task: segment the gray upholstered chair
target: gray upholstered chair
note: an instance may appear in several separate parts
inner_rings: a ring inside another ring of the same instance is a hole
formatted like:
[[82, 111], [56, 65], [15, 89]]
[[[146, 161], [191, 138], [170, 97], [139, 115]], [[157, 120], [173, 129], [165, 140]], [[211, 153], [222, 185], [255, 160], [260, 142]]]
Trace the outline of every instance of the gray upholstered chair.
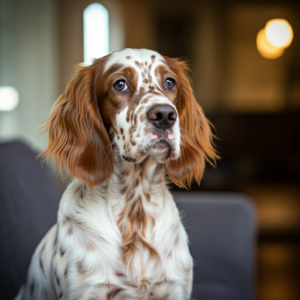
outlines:
[[26, 275], [30, 260], [36, 246], [48, 230], [56, 221], [58, 206], [61, 194], [50, 171], [45, 167], [41, 167], [40, 160], [36, 159], [37, 154], [24, 144], [20, 142], [12, 142], [10, 143], [0, 144], [0, 268], [0, 299], [4, 300], [12, 299], [16, 294]]
[[[254, 271], [255, 224], [254, 211], [250, 199], [245, 196], [237, 194], [181, 192], [173, 194], [179, 208], [190, 239], [191, 252], [194, 259], [194, 281], [193, 298], [201, 300], [254, 300]], [[0, 145], [0, 265], [0, 298], [4, 300], [13, 298], [25, 277], [30, 260], [36, 246], [47, 231], [56, 221], [58, 205], [61, 194], [50, 171], [46, 168], [41, 167], [39, 160], [35, 160], [37, 154], [20, 142], [13, 142]]]
[[189, 192], [178, 192], [173, 194], [179, 210], [182, 212], [182, 219], [189, 236], [191, 253], [194, 259], [194, 277], [193, 298], [201, 300], [255, 300], [255, 254], [256, 226], [254, 208], [251, 200], [246, 195], [231, 193], [211, 193]]

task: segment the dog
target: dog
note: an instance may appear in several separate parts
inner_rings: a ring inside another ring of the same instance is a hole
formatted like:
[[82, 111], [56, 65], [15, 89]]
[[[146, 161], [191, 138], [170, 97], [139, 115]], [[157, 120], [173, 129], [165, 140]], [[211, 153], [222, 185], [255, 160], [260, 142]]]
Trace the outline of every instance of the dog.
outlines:
[[214, 148], [210, 124], [196, 100], [189, 82], [187, 64], [179, 59], [166, 57], [148, 49], [126, 49], [95, 60], [90, 66], [79, 66], [64, 92], [56, 102], [49, 117], [43, 126], [48, 133], [48, 146], [41, 156], [45, 159], [54, 159], [62, 170], [66, 166], [75, 178], [63, 194], [59, 207], [57, 223], [52, 227], [37, 247], [31, 261], [26, 280], [15, 299], [32, 300], [76, 299], [85, 300], [123, 300], [127, 299], [154, 300], [188, 300], [191, 296], [193, 273], [193, 261], [189, 251], [187, 234], [181, 222], [178, 210], [167, 187], [166, 174], [179, 188], [189, 187], [194, 179], [200, 184], [206, 161], [214, 164], [218, 157]]

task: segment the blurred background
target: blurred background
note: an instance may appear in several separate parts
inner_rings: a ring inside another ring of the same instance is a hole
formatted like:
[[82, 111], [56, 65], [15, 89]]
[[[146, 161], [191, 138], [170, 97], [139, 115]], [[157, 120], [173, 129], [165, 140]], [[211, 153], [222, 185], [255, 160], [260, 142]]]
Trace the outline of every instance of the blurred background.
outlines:
[[83, 62], [88, 64], [90, 59], [126, 47], [152, 49], [170, 57], [181, 57], [187, 60], [193, 73], [192, 78], [196, 98], [215, 127], [216, 145], [221, 157], [216, 169], [208, 166], [201, 187], [193, 186], [193, 190], [212, 191], [235, 191], [250, 195], [255, 202], [258, 217], [257, 258], [257, 299], [262, 300], [300, 300], [300, 108], [300, 1], [252, 0], [212, 0], [208, 1], [192, 0], [179, 1], [105, 0], [97, 2], [82, 0], [0, 0], [0, 141], [21, 139], [38, 151], [45, 149], [47, 139], [46, 135], [39, 138], [36, 130], [46, 119], [54, 102], [63, 91], [76, 64]]

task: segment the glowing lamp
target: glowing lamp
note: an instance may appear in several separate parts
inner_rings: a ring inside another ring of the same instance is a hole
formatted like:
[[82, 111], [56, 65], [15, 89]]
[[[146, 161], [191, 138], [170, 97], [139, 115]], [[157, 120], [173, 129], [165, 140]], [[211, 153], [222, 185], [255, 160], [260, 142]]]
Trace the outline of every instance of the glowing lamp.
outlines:
[[279, 57], [284, 53], [284, 49], [283, 48], [279, 48], [271, 44], [268, 40], [266, 36], [265, 29], [261, 29], [258, 33], [256, 38], [257, 48], [260, 53], [264, 58], [271, 59], [275, 59]]
[[283, 48], [287, 48], [291, 43], [293, 39], [293, 31], [291, 26], [288, 21], [287, 21], [283, 19], [274, 19], [269, 21], [268, 21], [265, 27], [265, 31], [266, 37], [270, 44], [271, 44], [276, 47]]

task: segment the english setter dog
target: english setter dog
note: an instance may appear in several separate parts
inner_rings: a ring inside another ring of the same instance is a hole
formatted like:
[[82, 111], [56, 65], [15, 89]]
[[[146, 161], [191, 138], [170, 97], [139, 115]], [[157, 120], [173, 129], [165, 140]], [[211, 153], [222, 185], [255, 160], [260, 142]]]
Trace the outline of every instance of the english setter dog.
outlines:
[[50, 116], [43, 126], [48, 132], [48, 146], [41, 155], [46, 159], [53, 158], [61, 168], [67, 167], [75, 178], [63, 194], [60, 204], [57, 222], [41, 241], [33, 255], [26, 280], [15, 299], [32, 300], [52, 300], [56, 299], [71, 300], [123, 300], [127, 299], [154, 300], [186, 300], [191, 298], [193, 271], [193, 261], [188, 248], [188, 238], [180, 218], [178, 210], [166, 185], [165, 172], [178, 187], [188, 187], [194, 179], [199, 183], [203, 174], [206, 161], [214, 163], [217, 158], [212, 142], [212, 135], [209, 123], [195, 99], [187, 76], [188, 70], [185, 63], [177, 59], [165, 57], [154, 51], [143, 49], [126, 49], [95, 60], [91, 66], [80, 66], [64, 92], [54, 105]]

